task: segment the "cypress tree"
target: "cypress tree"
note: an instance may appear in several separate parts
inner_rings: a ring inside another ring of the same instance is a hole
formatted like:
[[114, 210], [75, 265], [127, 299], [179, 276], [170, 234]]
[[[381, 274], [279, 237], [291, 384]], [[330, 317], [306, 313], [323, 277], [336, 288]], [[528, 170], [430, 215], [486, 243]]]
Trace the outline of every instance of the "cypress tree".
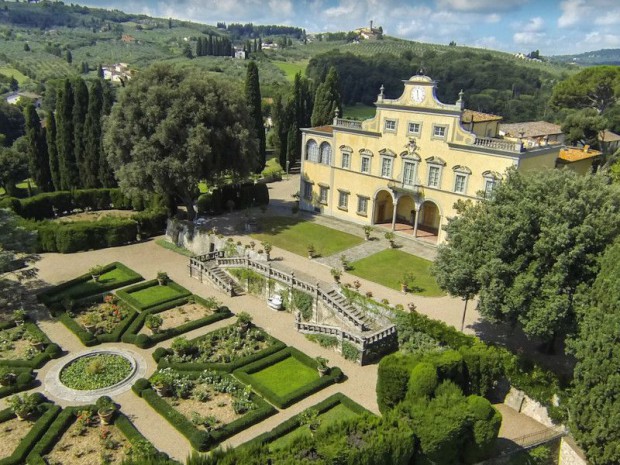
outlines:
[[101, 64], [99, 64], [97, 70], [97, 76], [102, 79], [104, 78], [104, 72]]
[[62, 88], [59, 88], [56, 111], [58, 160], [61, 190], [71, 190], [79, 185], [79, 178], [78, 170], [74, 156], [74, 137], [73, 118], [72, 113], [74, 100], [72, 86], [70, 80], [66, 79]]
[[341, 96], [339, 86], [339, 79], [335, 67], [331, 67], [326, 77], [325, 81], [318, 86], [315, 96], [311, 122], [312, 126], [318, 126], [330, 124], [333, 121], [335, 110], [341, 108]]
[[79, 177], [77, 187], [82, 187], [82, 183], [87, 176], [84, 164], [86, 135], [85, 132], [85, 122], [89, 104], [88, 101], [88, 89], [83, 79], [78, 78], [71, 83], [73, 87], [74, 101], [72, 113], [74, 133], [74, 157], [78, 169]]
[[208, 39], [207, 50], [206, 55], [210, 56], [214, 55], [213, 50], [213, 36], [209, 34]]
[[287, 143], [286, 157], [286, 161], [289, 165], [289, 167], [293, 165], [297, 159], [297, 136], [299, 132], [297, 126], [295, 121], [289, 126], [286, 143]]
[[67, 63], [71, 64], [72, 62], [72, 54], [70, 50], [67, 50], [65, 56]]
[[286, 155], [286, 146], [287, 124], [286, 117], [280, 94], [274, 97], [274, 102], [272, 108], [273, 133], [272, 142], [275, 154], [278, 159], [281, 166], [285, 169]]
[[101, 129], [101, 119], [103, 103], [103, 90], [101, 80], [95, 80], [90, 89], [88, 104], [88, 114], [87, 112], [84, 128], [84, 140], [83, 175], [82, 182], [84, 188], [95, 188], [100, 186], [99, 175], [100, 158], [102, 150]]
[[248, 63], [245, 86], [245, 94], [249, 112], [253, 120], [257, 138], [259, 143], [258, 158], [256, 173], [260, 173], [264, 169], [266, 161], [266, 153], [265, 149], [266, 143], [265, 136], [265, 132], [262, 114], [262, 105], [259, 81], [259, 73], [257, 65], [253, 60]]
[[[107, 161], [106, 155], [101, 148], [99, 160], [99, 174], [98, 176], [100, 184], [104, 187], [108, 188], [117, 186], [117, 183], [113, 173]], [[103, 97], [101, 115], [106, 116], [110, 114], [114, 100], [114, 96], [112, 87], [110, 83], [102, 80], [101, 82], [103, 89]]]
[[57, 145], [56, 134], [56, 122], [54, 112], [50, 111], [48, 114], [46, 122], [46, 136], [48, 155], [50, 174], [52, 183], [54, 190], [61, 190]]
[[25, 112], [26, 139], [28, 144], [28, 158], [30, 175], [35, 181], [40, 190], [47, 192], [53, 191], [53, 187], [50, 170], [50, 166], [45, 138], [45, 134], [41, 126], [41, 122], [35, 107], [33, 103], [26, 105]]

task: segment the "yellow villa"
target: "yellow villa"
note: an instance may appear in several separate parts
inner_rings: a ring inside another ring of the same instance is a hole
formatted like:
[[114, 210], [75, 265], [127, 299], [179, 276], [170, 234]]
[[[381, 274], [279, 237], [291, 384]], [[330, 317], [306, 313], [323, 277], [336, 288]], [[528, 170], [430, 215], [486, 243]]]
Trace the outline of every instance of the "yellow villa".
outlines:
[[377, 100], [375, 117], [361, 122], [334, 117], [333, 125], [302, 129], [301, 208], [365, 225], [380, 225], [388, 229], [410, 234], [422, 240], [439, 243], [444, 240], [442, 229], [448, 218], [455, 215], [454, 205], [457, 200], [474, 200], [491, 192], [510, 167], [525, 170], [554, 169], [562, 145], [542, 138], [538, 140], [498, 136], [501, 117], [464, 109], [463, 92], [455, 104], [444, 104], [435, 97], [436, 82], [427, 76], [417, 75], [405, 81], [403, 94], [398, 99], [385, 99], [382, 88]]

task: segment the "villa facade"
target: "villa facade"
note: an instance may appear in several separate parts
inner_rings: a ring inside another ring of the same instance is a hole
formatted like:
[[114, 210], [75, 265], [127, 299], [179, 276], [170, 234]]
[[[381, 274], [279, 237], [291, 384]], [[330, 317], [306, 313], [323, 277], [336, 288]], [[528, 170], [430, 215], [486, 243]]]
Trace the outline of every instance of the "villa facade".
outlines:
[[533, 141], [520, 138], [498, 136], [501, 117], [464, 109], [463, 93], [455, 104], [443, 104], [435, 96], [436, 82], [426, 76], [417, 75], [404, 82], [404, 92], [398, 99], [386, 99], [381, 91], [375, 104], [377, 109], [374, 118], [360, 122], [335, 117], [332, 125], [302, 129], [302, 157], [300, 195], [300, 208], [365, 225], [381, 225], [388, 229], [401, 231], [434, 243], [440, 243], [444, 240], [442, 228], [450, 217], [457, 215], [453, 205], [459, 200], [475, 200], [490, 193], [511, 166], [524, 171], [531, 170], [554, 169], [562, 145], [546, 139]]

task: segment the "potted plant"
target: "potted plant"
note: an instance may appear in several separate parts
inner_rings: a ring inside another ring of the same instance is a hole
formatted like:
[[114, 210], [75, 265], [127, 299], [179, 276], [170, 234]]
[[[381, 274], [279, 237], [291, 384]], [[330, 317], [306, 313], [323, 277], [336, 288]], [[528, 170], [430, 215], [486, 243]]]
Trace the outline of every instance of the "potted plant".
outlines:
[[145, 326], [154, 334], [158, 333], [160, 328], [161, 327], [163, 323], [163, 319], [160, 315], [154, 314], [150, 314], [146, 316], [145, 321]]
[[410, 288], [411, 283], [414, 281], [415, 277], [412, 272], [408, 272], [404, 273], [403, 278], [401, 282], [401, 291], [404, 293], [408, 292]]
[[308, 257], [309, 259], [313, 259], [315, 255], [316, 251], [314, 245], [312, 244], [308, 244], [307, 249]]
[[162, 286], [168, 283], [169, 279], [169, 277], [167, 273], [162, 271], [158, 271], [160, 272], [157, 272], [157, 280], [160, 286]]
[[417, 307], [413, 302], [411, 302], [407, 304], [407, 306], [410, 312], [412, 313], [416, 311]]
[[245, 332], [251, 327], [252, 323], [252, 316], [248, 313], [246, 312], [242, 312], [238, 314], [238, 317], [237, 322], [240, 332], [244, 333]]
[[371, 226], [367, 225], [365, 226], [363, 226], [364, 236], [365, 236], [365, 240], [368, 241], [370, 240], [370, 236], [373, 231], [373, 229]]
[[357, 292], [361, 286], [361, 282], [358, 280], [354, 280], [353, 285], [353, 286]]
[[110, 398], [105, 396], [98, 399], [96, 403], [97, 409], [97, 414], [99, 418], [102, 425], [107, 425], [111, 424], [114, 414], [116, 410], [116, 406]]
[[0, 366], [0, 385], [5, 386], [13, 385], [16, 379], [16, 375], [14, 372], [13, 368], [6, 366]]
[[30, 333], [29, 336], [30, 343], [32, 347], [38, 351], [43, 351], [45, 348], [47, 341], [45, 337], [42, 334], [38, 333]]
[[165, 369], [156, 372], [151, 378], [150, 381], [152, 385], [160, 396], [165, 397], [172, 395], [174, 384], [174, 377], [171, 372], [166, 371], [169, 369]]
[[340, 256], [341, 266], [342, 264], [343, 271], [347, 271], [351, 270], [351, 264], [349, 260], [346, 255], [344, 255], [344, 254]]
[[89, 269], [89, 272], [93, 280], [93, 281], [98, 282], [100, 278], [104, 271], [104, 266], [102, 265], [95, 265]]
[[273, 247], [272, 246], [269, 242], [262, 242], [261, 244], [265, 252], [266, 256], [266, 260], [269, 261], [270, 259], [270, 252], [271, 252]]
[[16, 324], [17, 325], [23, 325], [26, 319], [27, 314], [26, 313], [24, 309], [17, 309], [13, 311], [12, 315], [12, 319]]
[[389, 231], [387, 232], [386, 232], [384, 236], [386, 240], [388, 240], [390, 244], [390, 248], [395, 248], [395, 241], [394, 243], [395, 236], [394, 232]]
[[101, 322], [101, 318], [99, 314], [95, 312], [90, 312], [85, 315], [84, 320], [84, 328], [88, 331], [92, 333], [96, 333], [97, 324]]
[[317, 430], [320, 425], [319, 412], [316, 408], [309, 408], [301, 413], [300, 418], [300, 425], [307, 425], [309, 429], [312, 436], [314, 436], [314, 434]]
[[335, 268], [331, 268], [330, 272], [336, 283], [340, 283], [340, 280], [343, 272]]
[[325, 375], [329, 372], [329, 368], [327, 365], [328, 361], [329, 362], [326, 358], [319, 356], [315, 358], [315, 360], [317, 364], [317, 369], [321, 377]]
[[11, 397], [6, 401], [9, 407], [17, 417], [20, 420], [25, 420], [33, 414], [36, 413], [39, 407], [40, 397], [37, 393], [17, 395]]

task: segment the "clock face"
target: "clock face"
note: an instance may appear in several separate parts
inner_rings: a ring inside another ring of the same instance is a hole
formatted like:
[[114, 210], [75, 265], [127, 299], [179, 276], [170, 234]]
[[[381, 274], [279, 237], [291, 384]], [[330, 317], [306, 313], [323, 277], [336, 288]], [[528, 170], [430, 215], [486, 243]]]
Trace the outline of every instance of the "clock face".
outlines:
[[420, 103], [424, 100], [425, 96], [425, 90], [424, 88], [419, 86], [414, 86], [411, 92], [411, 98], [414, 102], [419, 103]]

